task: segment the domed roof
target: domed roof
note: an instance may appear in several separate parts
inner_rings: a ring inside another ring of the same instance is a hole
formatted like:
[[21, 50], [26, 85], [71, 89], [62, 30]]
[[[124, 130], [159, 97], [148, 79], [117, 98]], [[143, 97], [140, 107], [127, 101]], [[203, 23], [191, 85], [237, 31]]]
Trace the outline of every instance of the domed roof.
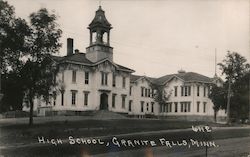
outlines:
[[94, 27], [104, 27], [110, 29], [112, 28], [111, 25], [107, 20], [105, 16], [105, 13], [102, 9], [100, 5], [99, 8], [96, 12], [95, 16], [91, 23], [90, 23], [88, 28], [90, 29]]

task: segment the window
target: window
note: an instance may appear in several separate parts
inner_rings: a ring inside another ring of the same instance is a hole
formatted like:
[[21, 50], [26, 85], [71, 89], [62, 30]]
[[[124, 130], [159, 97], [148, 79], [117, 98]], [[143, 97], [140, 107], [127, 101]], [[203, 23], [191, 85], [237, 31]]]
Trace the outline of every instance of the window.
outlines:
[[181, 102], [181, 112], [190, 112], [191, 110], [191, 102]]
[[191, 86], [186, 87], [188, 88], [188, 96], [191, 96]]
[[178, 112], [178, 102], [174, 102], [175, 106], [175, 112]]
[[200, 102], [198, 100], [197, 105], [197, 112], [199, 112], [200, 108], [199, 110], [200, 106]]
[[53, 105], [56, 106], [56, 97], [54, 97], [53, 100]]
[[107, 84], [108, 80], [108, 73], [104, 72], [101, 72], [101, 84], [103, 85], [107, 85], [108, 83]]
[[148, 92], [147, 88], [145, 88], [145, 97], [147, 97], [147, 92]]
[[144, 94], [144, 87], [141, 87], [141, 95], [143, 98]]
[[112, 94], [112, 107], [115, 108], [115, 104], [116, 94]]
[[184, 112], [184, 104], [185, 103], [181, 102], [181, 112]]
[[[53, 91], [53, 106], [57, 106], [56, 105], [57, 94], [56, 91]], [[40, 100], [39, 101], [40, 103]]]
[[187, 112], [187, 103], [184, 103], [184, 112]]
[[125, 108], [126, 96], [124, 95], [122, 95], [122, 108]]
[[74, 69], [72, 72], [72, 82], [75, 83], [76, 83], [76, 71]]
[[61, 93], [61, 106], [64, 106], [64, 92], [66, 91], [62, 90]]
[[191, 110], [191, 103], [189, 102], [187, 102], [187, 112], [190, 112]]
[[105, 83], [104, 81], [105, 85], [108, 85], [108, 73], [105, 73]]
[[185, 87], [181, 86], [181, 96], [184, 96], [184, 88]]
[[183, 95], [186, 96], [188, 95], [188, 90], [186, 86], [184, 88], [185, 93], [184, 91], [185, 94]]
[[114, 87], [116, 87], [116, 76], [113, 72], [112, 85]]
[[85, 72], [85, 84], [89, 84], [89, 72]]
[[73, 90], [71, 91], [72, 95], [72, 100], [71, 98], [72, 102], [72, 105], [76, 105], [76, 97], [77, 91]]
[[175, 93], [174, 95], [176, 98], [178, 90], [178, 86], [175, 86], [174, 89], [174, 93]]
[[148, 89], [148, 95], [146, 96], [150, 97], [150, 89]]
[[151, 92], [152, 90], [151, 96], [153, 99], [154, 95], [154, 90], [152, 88]]
[[154, 113], [154, 102], [151, 102], [151, 112]]
[[206, 97], [206, 87], [204, 87], [204, 97]]
[[191, 86], [182, 86], [181, 89], [181, 96], [190, 96], [191, 94]]
[[201, 95], [200, 94], [200, 86], [198, 84], [197, 89], [197, 96]]
[[122, 84], [124, 89], [126, 86], [126, 77], [123, 77], [122, 80]]
[[144, 112], [144, 101], [141, 101], [141, 112]]
[[87, 106], [88, 104], [88, 98], [89, 92], [84, 92], [84, 106]]
[[146, 110], [149, 111], [149, 103], [147, 103], [147, 107]]
[[172, 110], [172, 103], [167, 103], [166, 106], [166, 112], [171, 112]]
[[206, 102], [203, 102], [203, 112], [206, 113]]
[[132, 95], [132, 86], [130, 86], [129, 95]]
[[132, 100], [129, 100], [129, 111], [132, 111]]

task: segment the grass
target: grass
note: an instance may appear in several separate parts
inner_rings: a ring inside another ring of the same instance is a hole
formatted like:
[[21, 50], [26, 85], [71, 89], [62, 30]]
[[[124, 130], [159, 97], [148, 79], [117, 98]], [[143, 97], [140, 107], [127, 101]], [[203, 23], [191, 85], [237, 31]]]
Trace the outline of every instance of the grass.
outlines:
[[71, 135], [83, 137], [100, 136], [115, 135], [127, 133], [164, 130], [177, 129], [191, 128], [192, 125], [203, 125], [207, 124], [211, 126], [225, 126], [221, 124], [202, 122], [178, 121], [142, 119], [126, 119], [104, 120], [85, 119], [83, 120], [70, 120], [60, 121], [51, 121], [43, 123], [35, 124], [31, 128], [26, 124], [15, 124], [4, 126], [0, 126], [0, 132], [1, 130], [0, 138], [1, 144], [22, 143], [29, 143], [33, 141], [36, 141], [38, 136], [44, 136], [48, 138], [66, 138]]
[[[102, 136], [110, 136], [102, 139], [105, 140], [109, 140], [114, 135], [137, 132], [154, 131], [176, 129], [192, 128], [190, 127], [193, 125], [226, 126], [227, 125], [203, 122], [199, 122], [164, 120], [142, 119], [120, 119], [110, 120], [84, 119], [79, 119], [82, 117], [72, 117], [66, 117], [68, 120], [63, 119], [64, 117], [56, 117], [48, 121], [48, 117], [35, 119], [35, 125], [31, 127], [28, 126], [26, 121], [20, 119], [16, 121], [16, 124], [12, 123], [8, 125], [0, 125], [0, 146], [21, 146], [24, 144], [30, 144], [23, 147], [8, 147], [1, 149], [1, 155], [12, 156], [30, 156], [48, 156], [82, 156], [82, 151], [85, 150], [91, 154], [95, 154], [109, 152], [112, 147], [107, 147], [99, 145], [76, 145], [63, 144], [56, 147], [52, 145], [32, 145], [38, 143], [37, 138], [39, 136], [43, 136], [46, 138], [54, 138], [67, 139], [70, 135], [75, 137]], [[163, 137], [173, 141], [193, 138], [199, 140], [204, 140], [204, 133], [196, 133], [190, 130], [179, 132], [164, 132], [148, 134], [140, 133], [142, 134], [133, 134], [120, 137], [124, 139], [150, 140], [154, 140], [159, 143], [159, 139]], [[207, 137], [210, 139], [225, 139], [237, 137], [248, 137], [250, 129], [219, 129], [214, 131]], [[120, 148], [111, 151], [121, 151], [129, 149], [138, 149], [142, 147], [139, 146], [135, 148]]]

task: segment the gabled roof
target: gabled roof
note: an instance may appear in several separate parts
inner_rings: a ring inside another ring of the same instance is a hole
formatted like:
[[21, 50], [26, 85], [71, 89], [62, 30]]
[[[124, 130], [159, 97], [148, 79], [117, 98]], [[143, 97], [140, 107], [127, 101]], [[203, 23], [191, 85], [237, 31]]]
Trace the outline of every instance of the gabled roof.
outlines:
[[154, 78], [145, 76], [135, 75], [131, 75], [130, 79], [130, 83], [131, 81], [133, 83], [138, 81], [143, 78], [144, 78], [151, 82], [152, 82], [156, 79]]
[[131, 71], [135, 72], [135, 71], [129, 68], [123, 66], [115, 63], [118, 67], [120, 69]]
[[184, 80], [184, 81], [189, 82], [195, 81], [202, 82], [212, 82], [212, 79], [206, 76], [193, 72], [189, 72], [185, 73], [178, 74], [176, 75]]
[[131, 75], [130, 78], [130, 82], [135, 82], [141, 78], [142, 77], [144, 76], [135, 75]]
[[192, 72], [186, 72], [184, 73], [180, 73], [176, 74], [166, 75], [155, 80], [154, 82], [158, 84], [164, 84], [169, 81], [174, 77], [176, 77], [184, 81], [185, 82], [197, 82], [212, 83], [213, 79], [206, 76], [196, 73]]
[[95, 62], [92, 62], [86, 58], [86, 54], [84, 53], [77, 53], [75, 54], [74, 54], [62, 57], [58, 56], [52, 56], [51, 58], [55, 61], [59, 63], [70, 63], [83, 65], [90, 66], [95, 66], [100, 64], [106, 61], [107, 61], [114, 65], [117, 69], [118, 70], [129, 72], [131, 73], [135, 71], [131, 69], [121, 65], [115, 63], [111, 61], [107, 58], [104, 59], [94, 63]]
[[170, 75], [166, 75], [161, 77], [154, 80], [154, 83], [159, 84], [165, 84], [163, 83], [167, 82], [174, 77], [174, 74], [168, 74]]
[[86, 58], [85, 53], [76, 53], [78, 54], [67, 55], [69, 56], [64, 56], [64, 59], [60, 61], [63, 61], [61, 62], [65, 61], [69, 61], [81, 63], [88, 64], [90, 65], [94, 63], [92, 62]]
[[153, 82], [157, 79], [152, 77], [147, 77], [147, 79], [148, 79], [152, 82]]

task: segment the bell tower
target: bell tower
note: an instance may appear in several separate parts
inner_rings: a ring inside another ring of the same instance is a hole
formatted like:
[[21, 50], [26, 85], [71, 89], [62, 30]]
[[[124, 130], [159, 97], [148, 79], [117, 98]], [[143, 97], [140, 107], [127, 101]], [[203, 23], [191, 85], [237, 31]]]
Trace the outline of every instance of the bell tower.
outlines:
[[96, 12], [95, 16], [91, 23], [89, 24], [88, 28], [90, 32], [90, 44], [86, 49], [86, 58], [93, 62], [97, 62], [103, 59], [107, 58], [113, 61], [113, 49], [110, 45], [110, 30], [112, 29], [111, 25], [107, 20], [105, 16], [105, 12], [102, 9], [100, 5], [99, 8]]

